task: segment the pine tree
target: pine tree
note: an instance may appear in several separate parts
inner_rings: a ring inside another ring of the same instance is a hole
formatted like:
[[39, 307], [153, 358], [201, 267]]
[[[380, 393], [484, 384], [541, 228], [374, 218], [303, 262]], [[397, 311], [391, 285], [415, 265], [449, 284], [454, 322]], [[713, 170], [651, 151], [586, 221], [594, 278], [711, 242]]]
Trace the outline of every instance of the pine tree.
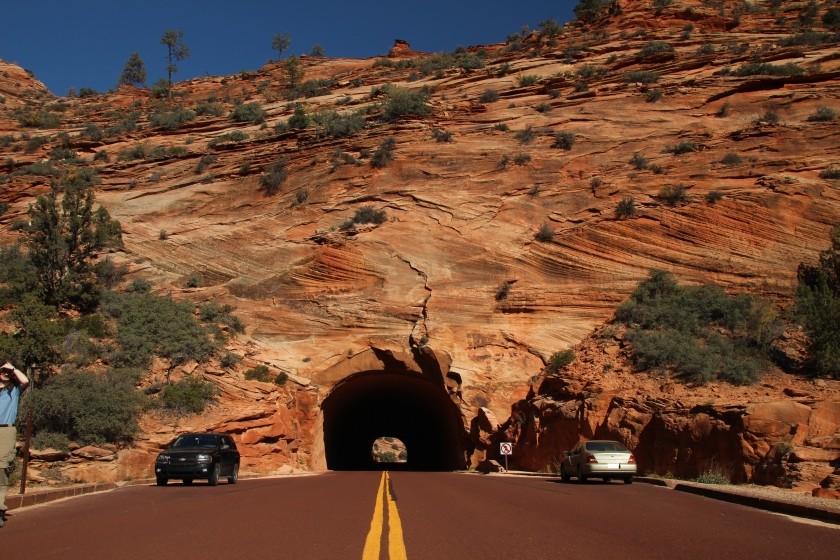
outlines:
[[103, 206], [94, 211], [93, 181], [89, 173], [78, 170], [71, 170], [61, 183], [53, 183], [49, 192], [38, 197], [29, 210], [30, 223], [28, 245], [30, 259], [35, 269], [43, 303], [57, 307], [68, 306], [83, 310], [93, 309], [98, 303], [101, 290], [92, 263], [103, 249], [122, 246], [120, 222], [112, 220]]
[[189, 48], [183, 41], [183, 31], [173, 30], [166, 30], [161, 38], [161, 43], [167, 47], [167, 58], [168, 94], [171, 99], [172, 76], [178, 69], [175, 63], [189, 58], [191, 54]]
[[282, 34], [274, 34], [272, 42], [272, 48], [278, 52], [278, 60], [282, 57], [282, 53], [289, 49], [291, 41], [289, 35], [286, 33]]
[[130, 56], [125, 65], [117, 85], [127, 85], [140, 86], [145, 85], [147, 76], [145, 66], [142, 60], [137, 52], [133, 52]]

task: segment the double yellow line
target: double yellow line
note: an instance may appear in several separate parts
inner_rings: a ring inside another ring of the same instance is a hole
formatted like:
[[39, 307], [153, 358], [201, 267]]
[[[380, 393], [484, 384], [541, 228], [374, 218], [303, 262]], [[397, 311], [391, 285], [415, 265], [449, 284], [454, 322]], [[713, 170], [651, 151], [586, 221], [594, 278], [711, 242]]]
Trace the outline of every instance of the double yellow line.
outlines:
[[373, 517], [371, 523], [369, 532], [366, 539], [362, 560], [379, 560], [382, 535], [385, 522], [384, 503], [387, 502], [387, 514], [389, 531], [388, 536], [388, 556], [390, 560], [407, 560], [401, 524], [395, 500], [394, 500], [388, 471], [383, 471], [378, 489]]

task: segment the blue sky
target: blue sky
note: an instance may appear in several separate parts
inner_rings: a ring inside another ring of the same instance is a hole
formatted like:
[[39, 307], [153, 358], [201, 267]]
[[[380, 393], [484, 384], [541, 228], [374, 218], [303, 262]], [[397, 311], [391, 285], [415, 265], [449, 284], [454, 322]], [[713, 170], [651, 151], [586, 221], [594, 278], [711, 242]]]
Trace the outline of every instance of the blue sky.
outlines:
[[577, 0], [538, 1], [526, 0], [441, 1], [402, 2], [398, 0], [289, 2], [261, 0], [220, 1], [146, 0], [135, 2], [116, 0], [0, 0], [0, 58], [29, 70], [56, 95], [66, 95], [70, 88], [91, 88], [104, 92], [114, 87], [130, 54], [137, 51], [146, 65], [149, 85], [165, 75], [165, 47], [159, 43], [165, 29], [181, 30], [192, 57], [178, 63], [178, 72], [172, 79], [179, 81], [203, 75], [229, 75], [245, 70], [255, 70], [278, 56], [271, 48], [273, 35], [287, 33], [291, 39], [289, 54], [307, 54], [318, 43], [329, 57], [367, 58], [386, 54], [396, 39], [407, 40], [415, 51], [450, 52], [459, 47], [503, 42], [508, 35], [519, 32], [524, 25], [537, 30], [541, 21], [552, 18], [561, 23], [571, 20]]

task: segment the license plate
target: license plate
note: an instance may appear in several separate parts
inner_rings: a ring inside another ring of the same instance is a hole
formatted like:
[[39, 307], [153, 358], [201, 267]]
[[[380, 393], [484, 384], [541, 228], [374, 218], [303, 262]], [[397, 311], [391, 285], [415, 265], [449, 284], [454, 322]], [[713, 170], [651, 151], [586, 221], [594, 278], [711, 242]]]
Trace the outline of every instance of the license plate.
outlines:
[[607, 468], [610, 469], [619, 469], [621, 465], [617, 464], [607, 464]]

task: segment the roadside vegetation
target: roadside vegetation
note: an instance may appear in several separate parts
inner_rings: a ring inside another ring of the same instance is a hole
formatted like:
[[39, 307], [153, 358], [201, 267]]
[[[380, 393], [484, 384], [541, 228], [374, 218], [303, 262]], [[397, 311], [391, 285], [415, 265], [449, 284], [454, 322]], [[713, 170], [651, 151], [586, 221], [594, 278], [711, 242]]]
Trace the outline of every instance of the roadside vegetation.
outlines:
[[745, 385], [757, 382], [769, 364], [771, 344], [782, 332], [782, 324], [776, 312], [768, 301], [749, 295], [728, 295], [720, 287], [713, 284], [698, 286], [679, 286], [671, 274], [662, 270], [653, 270], [648, 278], [637, 286], [630, 298], [617, 308], [616, 320], [627, 328], [626, 338], [632, 344], [632, 359], [638, 369], [672, 374], [683, 381], [701, 384], [717, 380], [724, 381], [737, 385]]
[[[155, 409], [171, 414], [199, 413], [216, 399], [216, 385], [196, 375], [170, 381], [172, 370], [189, 361], [204, 362], [219, 353], [229, 334], [245, 330], [232, 308], [209, 302], [200, 306], [152, 293], [152, 284], [140, 278], [125, 284], [125, 269], [111, 262], [107, 252], [122, 248], [121, 227], [102, 206], [96, 207], [93, 189], [97, 176], [84, 169], [64, 172], [30, 207], [22, 243], [0, 250], [0, 303], [6, 310], [3, 321], [9, 326], [0, 333], [0, 355], [27, 371], [33, 384], [21, 404], [20, 421], [32, 414], [34, 446], [66, 449], [72, 444], [130, 444], [137, 433], [140, 413]], [[169, 364], [164, 380], [138, 388], [154, 356]]]

